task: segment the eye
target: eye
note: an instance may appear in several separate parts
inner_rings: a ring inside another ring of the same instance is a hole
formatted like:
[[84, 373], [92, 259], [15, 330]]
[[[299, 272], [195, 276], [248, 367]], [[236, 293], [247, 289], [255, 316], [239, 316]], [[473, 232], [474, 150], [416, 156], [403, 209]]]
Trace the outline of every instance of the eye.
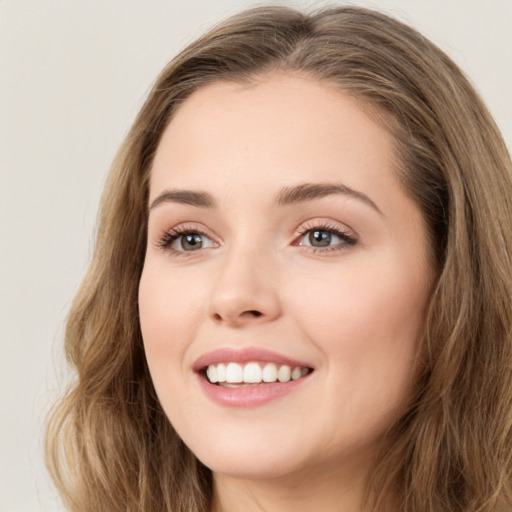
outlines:
[[310, 247], [317, 250], [333, 250], [340, 249], [348, 245], [349, 246], [355, 245], [356, 239], [338, 227], [318, 226], [304, 231], [296, 243], [296, 245]]
[[218, 245], [209, 237], [200, 231], [196, 230], [175, 228], [165, 232], [158, 244], [161, 249], [171, 251], [177, 253], [192, 252], [211, 247], [215, 247]]
[[171, 245], [175, 250], [192, 251], [198, 250], [204, 247], [210, 246], [212, 245], [208, 243], [212, 241], [205, 235], [198, 233], [188, 233], [179, 236]]

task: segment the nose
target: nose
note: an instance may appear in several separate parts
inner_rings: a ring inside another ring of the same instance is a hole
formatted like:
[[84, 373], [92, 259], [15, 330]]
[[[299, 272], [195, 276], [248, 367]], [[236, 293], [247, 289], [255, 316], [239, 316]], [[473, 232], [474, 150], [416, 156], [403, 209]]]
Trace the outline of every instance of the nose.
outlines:
[[216, 323], [232, 327], [239, 328], [253, 324], [270, 322], [278, 318], [281, 314], [281, 305], [278, 291], [279, 287], [275, 277], [275, 267], [266, 260], [264, 264], [261, 252], [253, 249], [249, 251], [237, 251], [228, 256], [222, 263], [212, 289], [209, 306], [209, 316]]

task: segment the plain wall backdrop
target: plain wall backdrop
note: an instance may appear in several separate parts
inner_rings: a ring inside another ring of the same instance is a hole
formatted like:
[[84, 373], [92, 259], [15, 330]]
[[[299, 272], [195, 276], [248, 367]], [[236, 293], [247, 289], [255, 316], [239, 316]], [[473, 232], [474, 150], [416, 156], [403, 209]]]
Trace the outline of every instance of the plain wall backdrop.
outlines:
[[[53, 399], [69, 378], [62, 351], [63, 326], [70, 303], [85, 270], [92, 251], [97, 206], [109, 165], [157, 73], [177, 52], [214, 23], [239, 10], [262, 2], [223, 0], [0, 0], [0, 408], [0, 512], [62, 511], [44, 468], [42, 450], [44, 417]], [[380, 9], [414, 26], [445, 50], [467, 73], [484, 98], [502, 130], [510, 150], [512, 144], [512, 0], [363, 0], [350, 3]], [[310, 8], [321, 7], [326, 2], [286, 1], [280, 4]]]

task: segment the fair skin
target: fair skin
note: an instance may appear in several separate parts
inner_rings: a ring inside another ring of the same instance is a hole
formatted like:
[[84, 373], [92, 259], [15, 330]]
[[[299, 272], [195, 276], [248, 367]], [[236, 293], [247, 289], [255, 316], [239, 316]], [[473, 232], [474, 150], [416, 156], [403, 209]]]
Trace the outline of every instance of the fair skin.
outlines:
[[[367, 114], [362, 104], [332, 86], [291, 75], [277, 74], [251, 84], [217, 83], [199, 89], [182, 105], [164, 133], [154, 160], [150, 184], [148, 243], [139, 294], [140, 319], [148, 364], [163, 409], [183, 441], [214, 474], [214, 510], [218, 512], [245, 511], [360, 511], [364, 484], [385, 431], [404, 409], [414, 382], [416, 354], [431, 285], [424, 222], [416, 205], [407, 195], [397, 180], [391, 135]], [[283, 381], [244, 383], [234, 375], [250, 363], [256, 368], [256, 382], [266, 367], [293, 371], [295, 380], [284, 370]], [[235, 363], [232, 384], [209, 382], [205, 368], [213, 381], [223, 364]]]

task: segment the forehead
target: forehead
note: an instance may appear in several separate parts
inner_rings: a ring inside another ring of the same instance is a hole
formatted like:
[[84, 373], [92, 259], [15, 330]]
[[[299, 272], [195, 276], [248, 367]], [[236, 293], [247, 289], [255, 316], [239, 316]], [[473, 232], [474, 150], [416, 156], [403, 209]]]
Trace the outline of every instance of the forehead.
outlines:
[[250, 84], [227, 82], [217, 82], [201, 88], [190, 96], [179, 108], [163, 134], [154, 159], [151, 180], [151, 195], [173, 184], [199, 188], [207, 187], [221, 188], [221, 182], [228, 176], [231, 185], [250, 177], [273, 184], [291, 185], [303, 181], [317, 181], [316, 175], [324, 181], [347, 181], [346, 185], [356, 188], [363, 186], [371, 188], [371, 183], [362, 183], [379, 175], [389, 178], [395, 163], [392, 138], [388, 131], [369, 114], [369, 106], [332, 85], [292, 75], [275, 75]]

